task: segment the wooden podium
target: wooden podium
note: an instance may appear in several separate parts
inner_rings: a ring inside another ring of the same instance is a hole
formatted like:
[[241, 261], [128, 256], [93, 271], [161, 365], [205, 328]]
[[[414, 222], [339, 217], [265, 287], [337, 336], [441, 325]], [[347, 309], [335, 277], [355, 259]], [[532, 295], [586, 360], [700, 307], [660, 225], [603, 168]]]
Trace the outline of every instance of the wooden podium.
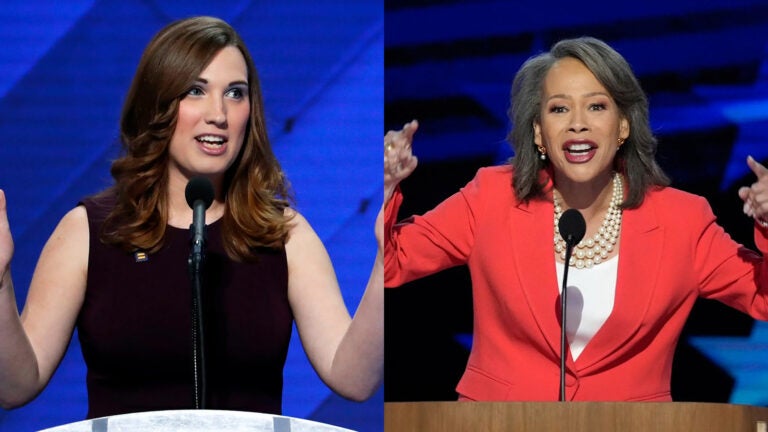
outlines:
[[683, 431], [704, 432], [768, 432], [768, 408], [743, 405], [712, 403], [670, 402], [666, 403], [648, 402], [387, 402], [384, 409], [385, 432], [477, 431], [490, 432], [502, 431], [529, 432], [580, 432], [593, 431], [647, 432], [679, 432]]

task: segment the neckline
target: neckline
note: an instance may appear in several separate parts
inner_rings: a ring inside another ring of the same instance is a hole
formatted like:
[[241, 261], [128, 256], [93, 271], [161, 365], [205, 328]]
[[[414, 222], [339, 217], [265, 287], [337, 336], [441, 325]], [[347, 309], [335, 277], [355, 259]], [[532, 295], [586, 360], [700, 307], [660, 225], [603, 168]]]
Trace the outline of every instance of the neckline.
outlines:
[[[616, 254], [609, 258], [601, 262], [601, 265], [611, 263], [614, 259], [618, 259], [620, 253], [616, 253]], [[594, 270], [594, 269], [599, 266], [594, 266], [591, 268], [587, 268], [585, 267], [580, 269], [576, 267], [572, 266], [571, 267], [570, 271], [579, 270]], [[565, 263], [555, 260], [556, 266], [560, 267], [561, 268], [565, 266]]]
[[[169, 230], [185, 231], [189, 231], [190, 227], [179, 227], [168, 224], [166, 224], [166, 229]], [[223, 218], [219, 218], [214, 221], [209, 223], [206, 223], [206, 228], [208, 228], [214, 226], [218, 226]]]

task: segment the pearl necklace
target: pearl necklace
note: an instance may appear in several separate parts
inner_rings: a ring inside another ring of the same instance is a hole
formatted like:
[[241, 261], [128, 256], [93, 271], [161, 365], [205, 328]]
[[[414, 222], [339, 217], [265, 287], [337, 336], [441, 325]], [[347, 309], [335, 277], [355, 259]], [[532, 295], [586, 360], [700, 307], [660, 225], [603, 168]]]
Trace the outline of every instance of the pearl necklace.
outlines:
[[[604, 261], [613, 250], [618, 240], [621, 226], [622, 210], [620, 206], [623, 199], [623, 188], [621, 176], [615, 172], [613, 179], [613, 191], [608, 210], [598, 231], [592, 238], [581, 240], [574, 250], [570, 258], [569, 265], [578, 268], [590, 268]], [[563, 212], [557, 195], [553, 193], [554, 211], [554, 228], [555, 232], [554, 241], [555, 250], [564, 261], [566, 252], [566, 242], [560, 235], [558, 226], [560, 218]]]

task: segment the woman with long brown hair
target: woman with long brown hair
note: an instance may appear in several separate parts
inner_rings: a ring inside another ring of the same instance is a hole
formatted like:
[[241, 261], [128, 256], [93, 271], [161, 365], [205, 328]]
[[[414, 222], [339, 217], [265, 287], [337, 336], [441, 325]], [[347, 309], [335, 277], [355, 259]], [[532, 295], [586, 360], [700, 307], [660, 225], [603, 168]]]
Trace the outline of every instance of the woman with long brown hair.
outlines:
[[381, 231], [376, 231], [380, 246], [368, 286], [354, 318], [347, 313], [328, 253], [308, 222], [292, 206], [290, 187], [269, 145], [257, 73], [250, 54], [235, 30], [225, 22], [212, 17], [197, 17], [173, 22], [158, 33], [145, 49], [121, 113], [121, 132], [124, 154], [111, 165], [115, 186], [83, 201], [63, 218], [42, 251], [21, 317], [17, 311], [10, 271], [13, 243], [7, 220], [4, 194], [0, 190], [0, 401], [4, 407], [16, 407], [33, 399], [47, 384], [62, 357], [76, 327], [88, 369], [89, 418], [129, 412], [190, 408], [194, 405], [191, 352], [190, 279], [185, 265], [193, 212], [186, 200], [185, 188], [193, 177], [206, 177], [213, 186], [213, 200], [206, 211], [207, 235], [205, 278], [202, 285], [207, 362], [207, 408], [281, 413], [282, 373], [294, 321], [305, 350], [320, 378], [333, 390], [348, 399], [363, 400], [372, 395], [381, 381], [383, 366], [383, 268]]

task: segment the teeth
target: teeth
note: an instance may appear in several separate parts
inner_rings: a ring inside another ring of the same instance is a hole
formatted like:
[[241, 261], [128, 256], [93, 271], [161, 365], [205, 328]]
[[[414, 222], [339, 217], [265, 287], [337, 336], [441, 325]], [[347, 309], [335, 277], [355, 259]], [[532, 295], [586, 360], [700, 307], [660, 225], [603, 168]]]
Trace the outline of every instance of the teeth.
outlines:
[[210, 135], [203, 135], [205, 136], [200, 136], [196, 138], [198, 141], [206, 143], [218, 144], [222, 144], [224, 143], [224, 139], [222, 137]]
[[587, 144], [575, 144], [570, 146], [569, 145], [568, 151], [573, 152], [579, 152], [588, 151], [592, 148], [591, 145]]

